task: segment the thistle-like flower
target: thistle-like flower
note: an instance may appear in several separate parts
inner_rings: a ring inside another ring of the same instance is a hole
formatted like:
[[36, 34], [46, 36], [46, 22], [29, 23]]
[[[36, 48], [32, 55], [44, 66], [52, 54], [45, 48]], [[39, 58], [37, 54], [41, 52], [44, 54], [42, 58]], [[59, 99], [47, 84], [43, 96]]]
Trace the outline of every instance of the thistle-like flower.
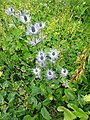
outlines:
[[33, 67], [32, 71], [36, 78], [40, 78], [41, 77], [40, 74], [41, 71], [40, 68], [36, 68], [38, 67], [34, 68]]
[[14, 16], [14, 8], [12, 7], [10, 7], [6, 9], [5, 13], [10, 16]]
[[40, 33], [39, 38], [42, 42], [44, 40], [46, 36], [42, 34], [41, 35]]
[[27, 43], [30, 44], [33, 46], [34, 46], [40, 42], [40, 39], [35, 38], [31, 38], [33, 39]]
[[29, 35], [34, 35], [39, 33], [41, 31], [34, 25], [30, 25], [32, 26], [28, 26], [27, 29], [26, 34]]
[[39, 28], [37, 29], [41, 29], [45, 28], [46, 24], [46, 22], [37, 22], [36, 24], [35, 22], [35, 27]]
[[25, 24], [30, 22], [31, 18], [32, 17], [28, 14], [26, 15], [21, 15], [18, 20], [21, 22]]
[[38, 62], [44, 63], [46, 60], [46, 56], [44, 52], [43, 51], [39, 51], [37, 55], [37, 58]]
[[55, 78], [55, 72], [50, 69], [49, 68], [46, 72], [47, 79], [50, 80]]
[[50, 58], [48, 59], [51, 63], [55, 64], [55, 60], [54, 60]]
[[38, 62], [36, 59], [36, 64], [41, 68], [43, 68], [47, 65], [46, 64], [45, 62]]
[[62, 77], [66, 77], [68, 73], [68, 70], [63, 68], [62, 67], [61, 72]]
[[28, 10], [19, 10], [18, 12], [19, 16], [23, 15], [27, 15], [28, 14]]
[[50, 59], [54, 60], [58, 58], [58, 53], [56, 49], [52, 49], [48, 54], [49, 54]]
[[21, 17], [19, 16], [24, 16], [29, 15], [29, 12], [26, 10], [19, 10], [18, 13], [15, 13], [15, 17], [19, 19]]

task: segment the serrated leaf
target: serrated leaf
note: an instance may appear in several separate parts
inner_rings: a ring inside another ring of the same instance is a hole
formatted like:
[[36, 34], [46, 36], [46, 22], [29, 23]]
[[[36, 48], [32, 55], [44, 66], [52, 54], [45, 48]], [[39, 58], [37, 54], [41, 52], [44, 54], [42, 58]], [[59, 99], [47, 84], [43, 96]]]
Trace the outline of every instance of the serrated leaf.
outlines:
[[76, 117], [71, 111], [66, 108], [62, 106], [60, 106], [56, 109], [60, 112], [64, 111], [64, 120], [74, 120]]
[[43, 106], [42, 110], [41, 108], [41, 113], [43, 117], [47, 120], [50, 120], [51, 118], [50, 114], [49, 113], [45, 107]]

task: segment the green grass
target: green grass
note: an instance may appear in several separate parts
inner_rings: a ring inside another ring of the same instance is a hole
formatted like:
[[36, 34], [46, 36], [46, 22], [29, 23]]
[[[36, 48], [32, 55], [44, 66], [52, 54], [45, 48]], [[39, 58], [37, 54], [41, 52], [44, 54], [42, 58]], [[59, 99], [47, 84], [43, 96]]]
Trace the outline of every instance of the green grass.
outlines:
[[[58, 0], [17, 0], [19, 1], [13, 0], [1, 0], [0, 3], [0, 120], [46, 120], [44, 119], [51, 120], [49, 119], [56, 120], [87, 120], [90, 116], [90, 102], [89, 98], [90, 92], [90, 84], [89, 79], [90, 81], [90, 4], [89, 0]], [[25, 33], [27, 26], [21, 23], [16, 19], [12, 16], [8, 16], [4, 11], [10, 6], [14, 7], [16, 13], [19, 10], [28, 10], [32, 18], [31, 21], [33, 24], [40, 21], [46, 22], [46, 27], [41, 32], [46, 36], [44, 41], [39, 43], [35, 46], [28, 45], [26, 41], [30, 40], [33, 37], [29, 36], [26, 36]], [[39, 50], [42, 50], [46, 53], [50, 52], [51, 47], [57, 49], [60, 54], [54, 65], [47, 60], [47, 66], [41, 70], [42, 78], [40, 79], [36, 79], [32, 72], [32, 68], [35, 68], [35, 64], [36, 56]], [[46, 80], [46, 69], [51, 68], [56, 72], [57, 78], [53, 80]], [[68, 75], [64, 78], [60, 76], [60, 71], [64, 66], [68, 71]], [[65, 88], [62, 83], [64, 82], [68, 82], [68, 88]], [[13, 24], [13, 25], [17, 27], [9, 27]], [[85, 95], [87, 98], [83, 99]]]

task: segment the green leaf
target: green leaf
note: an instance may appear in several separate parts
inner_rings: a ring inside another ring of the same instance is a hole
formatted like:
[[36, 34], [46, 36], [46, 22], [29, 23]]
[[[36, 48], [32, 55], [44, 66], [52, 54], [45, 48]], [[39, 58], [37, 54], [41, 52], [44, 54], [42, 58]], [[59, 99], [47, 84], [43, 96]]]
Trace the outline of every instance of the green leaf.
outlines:
[[22, 72], [26, 72], [26, 70], [25, 66], [22, 66], [21, 69]]
[[4, 103], [4, 99], [2, 95], [0, 93], [0, 104], [3, 104]]
[[60, 106], [56, 109], [60, 112], [64, 111], [64, 120], [72, 120], [76, 118], [76, 117], [71, 111], [66, 108], [62, 106]]
[[38, 102], [36, 98], [35, 97], [31, 97], [31, 102], [34, 103], [34, 107], [36, 107]]
[[8, 88], [9, 83], [10, 82], [6, 81], [3, 83], [3, 88], [4, 90], [7, 86]]
[[27, 115], [25, 116], [24, 116], [23, 120], [35, 120], [36, 117], [37, 119], [37, 115], [36, 115], [33, 117], [29, 116], [31, 115]]
[[46, 106], [49, 104], [50, 104], [51, 101], [47, 98], [43, 101], [43, 105]]
[[74, 110], [74, 113], [75, 115], [83, 120], [88, 120], [88, 116], [82, 109], [77, 107], [76, 105], [72, 104], [68, 104], [68, 107]]
[[90, 65], [90, 55], [88, 58], [88, 65]]
[[41, 102], [39, 102], [36, 107], [37, 110], [40, 110], [41, 108]]
[[66, 97], [71, 100], [75, 100], [75, 94], [72, 90], [68, 89], [66, 89], [65, 92]]
[[16, 93], [17, 92], [11, 92], [13, 93], [9, 93], [8, 98], [7, 98], [9, 102], [12, 102], [14, 100]]
[[17, 115], [17, 117], [23, 116], [21, 115], [25, 115], [25, 113], [26, 109], [22, 106], [20, 106], [16, 112], [15, 110], [15, 114]]
[[27, 116], [24, 116], [23, 120], [35, 120], [29, 115], [25, 115]]
[[41, 108], [41, 113], [43, 117], [47, 120], [50, 120], [51, 118], [50, 114], [49, 113], [45, 107], [43, 106], [42, 110]]
[[27, 99], [29, 104], [33, 104], [33, 107], [36, 108], [38, 103], [37, 99], [35, 97], [31, 96], [29, 96], [28, 99]]
[[40, 93], [40, 88], [36, 86], [31, 86], [32, 92], [33, 97], [34, 96]]
[[84, 96], [84, 100], [87, 102], [90, 102], [90, 94]]
[[23, 46], [22, 45], [18, 40], [17, 44], [17, 48], [19, 49]]

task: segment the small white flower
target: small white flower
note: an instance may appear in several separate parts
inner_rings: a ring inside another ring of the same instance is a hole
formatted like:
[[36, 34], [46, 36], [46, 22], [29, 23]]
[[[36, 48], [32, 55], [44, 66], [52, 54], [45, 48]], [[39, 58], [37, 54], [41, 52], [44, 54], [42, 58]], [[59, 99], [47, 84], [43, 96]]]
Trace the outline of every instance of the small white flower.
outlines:
[[36, 68], [38, 67], [32, 69], [33, 73], [36, 77], [36, 78], [40, 78], [41, 77], [40, 74], [41, 71], [40, 68]]
[[12, 7], [11, 7], [7, 8], [7, 10], [5, 12], [6, 14], [11, 16], [12, 15], [13, 17], [14, 13], [14, 8]]
[[40, 39], [35, 38], [31, 38], [33, 39], [27, 43], [30, 44], [33, 46], [34, 46], [40, 42]]
[[30, 22], [31, 18], [32, 17], [28, 14], [26, 15], [21, 15], [18, 20], [21, 22], [25, 24]]
[[40, 34], [39, 37], [41, 41], [45, 39], [46, 36], [42, 34]]
[[62, 86], [64, 86], [66, 88], [70, 87], [69, 86], [67, 82], [63, 82]]
[[15, 17], [19, 19], [21, 17], [19, 16], [24, 16], [29, 14], [30, 13], [26, 10], [19, 10], [18, 13], [15, 13]]
[[23, 15], [24, 15], [28, 14], [28, 10], [19, 10], [18, 12], [20, 16]]
[[39, 33], [40, 32], [38, 28], [36, 26], [32, 25], [30, 26], [28, 26], [27, 29], [26, 34], [29, 35], [34, 35]]
[[36, 61], [36, 63], [40, 68], [44, 68], [46, 65], [46, 63], [44, 62], [40, 62]]
[[49, 71], [49, 68], [46, 72], [47, 79], [50, 80], [55, 78], [55, 72], [50, 69]]
[[35, 26], [39, 29], [41, 29], [45, 28], [46, 24], [46, 22], [39, 22], [35, 23]]
[[53, 49], [48, 53], [50, 58], [53, 60], [56, 60], [54, 59], [58, 58], [58, 53], [56, 49]]
[[62, 77], [66, 77], [68, 73], [68, 70], [63, 68], [62, 67], [61, 72]]
[[39, 65], [42, 69], [43, 68], [47, 65], [45, 63], [41, 63], [40, 61]]
[[54, 60], [50, 58], [48, 59], [51, 63], [55, 64], [55, 60]]
[[39, 51], [37, 55], [37, 58], [38, 62], [44, 63], [46, 59], [46, 56], [44, 52], [43, 51]]
[[38, 56], [42, 56], [40, 55], [45, 56], [45, 54], [42, 50], [38, 52]]

